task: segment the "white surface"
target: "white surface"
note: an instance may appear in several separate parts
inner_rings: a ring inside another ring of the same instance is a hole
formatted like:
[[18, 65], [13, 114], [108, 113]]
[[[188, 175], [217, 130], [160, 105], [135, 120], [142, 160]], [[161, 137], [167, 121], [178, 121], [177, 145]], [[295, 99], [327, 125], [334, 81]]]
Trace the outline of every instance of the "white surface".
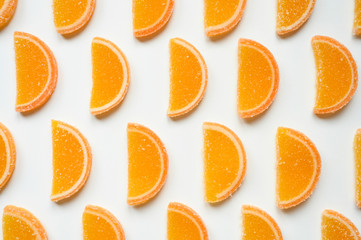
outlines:
[[[331, 118], [321, 119], [312, 114], [315, 89], [315, 71], [313, 55], [310, 43], [311, 37], [317, 34], [327, 35], [335, 38], [347, 46], [359, 63], [361, 58], [360, 39], [352, 38], [353, 1], [319, 0], [309, 21], [297, 34], [285, 39], [278, 38], [275, 33], [276, 0], [248, 0], [243, 19], [236, 30], [224, 39], [214, 42], [206, 38], [203, 29], [203, 1], [185, 0], [176, 0], [174, 13], [165, 31], [151, 40], [144, 42], [137, 41], [132, 34], [131, 0], [98, 0], [94, 15], [86, 29], [74, 38], [66, 39], [56, 33], [52, 20], [51, 0], [20, 0], [13, 20], [0, 34], [0, 119], [10, 130], [14, 136], [17, 149], [16, 169], [8, 185], [0, 194], [0, 209], [9, 204], [26, 207], [42, 221], [51, 240], [82, 239], [81, 215], [86, 204], [95, 204], [109, 209], [122, 222], [127, 238], [131, 240], [152, 239], [166, 239], [166, 211], [169, 201], [178, 201], [186, 204], [196, 210], [204, 220], [211, 240], [240, 239], [241, 231], [240, 211], [242, 204], [253, 204], [269, 212], [277, 220], [285, 239], [320, 239], [320, 218], [322, 210], [329, 208], [339, 211], [351, 219], [357, 226], [361, 228], [360, 212], [354, 204], [353, 161], [352, 143], [355, 130], [361, 126], [361, 96], [359, 90], [345, 109]], [[275, 134], [278, 126], [292, 127], [305, 133], [314, 141], [322, 157], [322, 172], [318, 186], [309, 200], [292, 211], [280, 211], [275, 204]], [[234, 130], [240, 137], [246, 149], [248, 160], [247, 174], [241, 187], [232, 198], [216, 206], [211, 206], [203, 201], [202, 168], [202, 134], [201, 125], [205, 120], [222, 123]], [[59, 78], [57, 87], [49, 102], [37, 112], [26, 117], [14, 111], [16, 82], [13, 43], [13, 31], [25, 31], [37, 36], [52, 48], [59, 65]], [[236, 111], [237, 54], [237, 40], [242, 37], [254, 39], [269, 48], [278, 62], [280, 70], [280, 86], [278, 94], [269, 111], [257, 120], [250, 122], [242, 121]], [[148, 126], [158, 134], [166, 145], [170, 161], [169, 174], [164, 188], [154, 200], [143, 206], [137, 208], [126, 205], [127, 185], [127, 165], [126, 126], [128, 122], [136, 122]], [[63, 204], [52, 203], [49, 198], [52, 178], [51, 119], [61, 120], [77, 127], [89, 139], [94, 155], [91, 174], [83, 190], [71, 200]], [[166, 117], [168, 98], [168, 40], [173, 37], [181, 37], [195, 45], [203, 55], [209, 67], [209, 81], [205, 96], [197, 110], [183, 120], [173, 121]], [[121, 107], [105, 119], [98, 119], [90, 115], [89, 108], [91, 85], [91, 39], [96, 36], [107, 38], [117, 44], [127, 56], [131, 69], [131, 84], [127, 95]]]

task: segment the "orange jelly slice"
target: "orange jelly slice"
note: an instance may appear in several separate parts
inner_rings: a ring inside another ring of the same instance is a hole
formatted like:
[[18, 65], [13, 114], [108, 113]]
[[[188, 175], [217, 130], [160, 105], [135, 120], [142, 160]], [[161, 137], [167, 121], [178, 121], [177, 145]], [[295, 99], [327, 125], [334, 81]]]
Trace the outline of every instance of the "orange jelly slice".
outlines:
[[160, 191], [164, 184], [167, 176], [168, 168], [168, 156], [164, 145], [158, 136], [151, 130], [139, 124], [130, 123], [127, 130], [128, 134], [128, 204], [132, 205], [136, 205], [144, 203], [155, 196]]
[[321, 225], [322, 229], [321, 228], [322, 236], [322, 240], [356, 240], [360, 240], [361, 238], [360, 234], [358, 230], [354, 224], [347, 218], [341, 214], [335, 211], [331, 210], [325, 210], [322, 214], [322, 221]]
[[168, 212], [167, 235], [167, 240], [183, 240], [187, 239], [196, 240], [208, 240], [208, 235], [207, 230], [202, 220], [198, 214], [194, 210], [183, 204], [175, 202], [171, 202], [168, 206]]
[[361, 0], [355, 0], [354, 20], [353, 29], [353, 34], [357, 36], [361, 35]]
[[168, 112], [168, 116], [173, 118], [182, 116], [193, 110], [199, 104], [203, 97], [207, 84], [208, 75], [206, 63], [200, 53], [194, 46], [182, 39], [178, 38], [171, 39], [169, 44], [170, 52], [170, 92]]
[[53, 149], [53, 180], [51, 198], [52, 201], [60, 201], [72, 196], [82, 188], [89, 176], [92, 162], [92, 155], [90, 147], [85, 137], [74, 127], [60, 121], [52, 120], [52, 127]]
[[212, 203], [221, 201], [227, 198], [237, 190], [242, 182], [246, 172], [246, 155], [242, 143], [236, 134], [228, 128], [219, 124], [206, 122], [203, 124], [204, 146], [204, 171], [205, 193], [205, 197], [206, 201]]
[[0, 29], [4, 28], [9, 22], [14, 14], [17, 6], [17, 0], [0, 0]]
[[278, 66], [271, 52], [262, 45], [252, 40], [246, 39], [240, 39], [239, 42], [238, 53], [239, 71], [237, 92], [238, 90], [238, 102], [237, 106], [239, 115], [243, 118], [251, 118], [263, 112], [271, 105], [277, 93], [279, 84], [279, 71]]
[[16, 107], [16, 111], [21, 112], [27, 112], [32, 111], [46, 103], [52, 94], [56, 86], [58, 74], [57, 64], [53, 54], [49, 47], [39, 39], [31, 34], [20, 32], [15, 32], [14, 35], [15, 46], [16, 66], [17, 86]]
[[282, 35], [289, 34], [299, 29], [309, 18], [315, 6], [316, 0], [278, 0], [277, 11], [277, 19], [276, 28], [277, 34]]
[[75, 0], [53, 0], [53, 6], [54, 22], [57, 32], [63, 35], [69, 35], [75, 33], [84, 28], [91, 18], [93, 14], [95, 8], [96, 0], [81, 0], [83, 1]]
[[174, 0], [133, 0], [133, 28], [134, 36], [138, 38], [143, 38], [150, 37], [154, 35], [164, 28], [171, 16], [174, 8]]
[[130, 72], [128, 63], [126, 57], [118, 47], [114, 43], [102, 38], [97, 37], [93, 39], [92, 46], [93, 77], [93, 85], [90, 106], [90, 112], [95, 115], [102, 114], [114, 108], [121, 103], [126, 94], [130, 79]]
[[359, 208], [361, 208], [361, 129], [358, 129], [355, 135], [354, 140], [354, 148], [355, 168], [355, 197], [356, 203]]
[[0, 123], [0, 189], [3, 189], [9, 180], [15, 168], [16, 154], [15, 144], [12, 136], [10, 132], [4, 125]]
[[204, 0], [205, 10], [205, 14], [204, 19], [206, 35], [210, 37], [214, 37], [222, 35], [234, 29], [237, 25], [241, 19], [246, 5], [247, 0]]
[[262, 210], [256, 207], [248, 205], [244, 205], [242, 208], [242, 229], [243, 227], [242, 234], [242, 240], [270, 239], [275, 240], [281, 240], [283, 239], [281, 231], [279, 227], [273, 218], [269, 214]]
[[315, 58], [317, 74], [317, 89], [316, 102], [314, 108], [314, 114], [324, 114], [336, 112], [345, 106], [350, 101], [356, 90], [358, 82], [358, 75], [356, 63], [348, 49], [343, 45], [330, 37], [322, 36], [316, 36], [312, 38], [312, 44]]
[[8, 205], [4, 208], [3, 219], [3, 240], [47, 240], [48, 237], [44, 228], [39, 220], [30, 212], [23, 208]]
[[277, 174], [276, 188], [277, 200], [277, 204], [279, 208], [284, 209], [296, 206], [307, 199], [311, 195], [317, 184], [320, 176], [321, 168], [321, 159], [316, 147], [310, 139], [302, 133], [289, 128], [279, 127], [278, 129], [276, 142], [277, 160], [276, 166]]
[[84, 211], [83, 216], [83, 240], [100, 240], [98, 239], [107, 240], [125, 240], [125, 235], [122, 227], [118, 220], [110, 212], [103, 208], [96, 206], [91, 205], [87, 205]]

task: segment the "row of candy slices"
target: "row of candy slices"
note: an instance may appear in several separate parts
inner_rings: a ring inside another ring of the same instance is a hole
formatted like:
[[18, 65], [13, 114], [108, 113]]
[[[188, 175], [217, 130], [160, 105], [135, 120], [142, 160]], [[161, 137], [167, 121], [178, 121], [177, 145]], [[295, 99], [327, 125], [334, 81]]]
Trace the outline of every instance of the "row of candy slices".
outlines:
[[[183, 240], [187, 239], [198, 240], [207, 240], [209, 239], [206, 227], [200, 216], [194, 210], [183, 204], [175, 202], [171, 202], [168, 206], [167, 235], [167, 240]], [[4, 208], [3, 219], [3, 240], [10, 240], [19, 239], [24, 240], [47, 240], [48, 236], [41, 222], [31, 213], [25, 209], [9, 205]], [[87, 205], [84, 210], [82, 219], [83, 223], [83, 240], [97, 240], [101, 239], [114, 240], [126, 240], [122, 226], [114, 215], [107, 210], [97, 206]], [[246, 205], [242, 205], [242, 240], [268, 239], [279, 240], [283, 239], [281, 231], [274, 219], [266, 212], [254, 206]], [[321, 229], [322, 240], [360, 240], [361, 237], [355, 225], [347, 218], [338, 212], [331, 210], [324, 210], [322, 214]]]
[[[175, 0], [133, 0], [133, 28], [134, 36], [138, 38], [147, 38], [153, 36], [165, 27], [171, 16], [174, 8]], [[218, 37], [224, 35], [234, 29], [241, 19], [246, 5], [247, 0], [204, 0], [204, 23], [206, 35], [210, 37]], [[63, 35], [70, 36], [82, 30], [87, 24], [94, 12], [96, 0], [87, 0], [83, 1], [75, 0], [53, 0], [54, 23], [57, 31]], [[294, 32], [298, 29], [306, 22], [314, 8], [316, 0], [278, 0], [276, 31], [281, 36], [287, 35]], [[17, 0], [3, 0], [0, 4], [0, 28], [5, 26], [10, 20], [16, 9]], [[353, 32], [356, 36], [361, 34], [361, 0], [355, 0], [355, 12]]]
[[[285, 209], [293, 207], [303, 202], [312, 194], [319, 180], [321, 171], [321, 159], [317, 148], [309, 138], [300, 132], [289, 128], [279, 127], [276, 138], [276, 197], [278, 208]], [[235, 133], [225, 126], [217, 123], [204, 122], [203, 129], [204, 147], [203, 145], [204, 169], [205, 200], [210, 203], [220, 202], [231, 196], [240, 186], [246, 174], [247, 163], [246, 154], [242, 142]], [[169, 163], [166, 149], [162, 141], [153, 131], [139, 124], [131, 123], [127, 127], [128, 143], [128, 204], [133, 205], [143, 204], [155, 196], [161, 189], [166, 181]], [[87, 180], [91, 170], [92, 156], [90, 145], [84, 136], [74, 127], [59, 121], [52, 120], [53, 153], [53, 179], [51, 201], [60, 201], [71, 197], [81, 189]], [[10, 178], [15, 167], [16, 150], [13, 138], [5, 126], [0, 125], [0, 157], [0, 188], [4, 187]], [[354, 148], [356, 175], [355, 197], [357, 205], [361, 207], [361, 130], [357, 130], [354, 141]]]
[[[327, 114], [335, 112], [347, 104], [355, 93], [358, 82], [358, 75], [357, 66], [351, 54], [345, 46], [330, 37], [316, 36], [312, 38], [317, 73], [317, 90], [314, 114]], [[20, 112], [32, 111], [40, 107], [49, 99], [55, 88], [58, 76], [58, 70], [56, 61], [52, 52], [43, 42], [33, 35], [21, 32], [14, 32], [17, 76], [17, 89], [16, 110]], [[262, 45], [252, 40], [240, 39], [238, 50], [238, 83], [237, 92], [238, 98], [237, 102], [239, 115], [243, 118], [251, 118], [265, 111], [272, 103], [277, 93], [279, 84], [279, 70], [275, 59], [270, 51]], [[169, 48], [170, 54], [170, 87], [168, 116], [174, 118], [184, 116], [193, 111], [203, 98], [207, 85], [208, 73], [206, 63], [198, 50], [185, 40], [175, 38], [170, 40]], [[90, 104], [90, 112], [95, 115], [103, 114], [115, 108], [122, 101], [126, 94], [130, 80], [130, 68], [125, 56], [117, 46], [108, 40], [96, 37], [92, 43], [93, 83], [92, 94]]]

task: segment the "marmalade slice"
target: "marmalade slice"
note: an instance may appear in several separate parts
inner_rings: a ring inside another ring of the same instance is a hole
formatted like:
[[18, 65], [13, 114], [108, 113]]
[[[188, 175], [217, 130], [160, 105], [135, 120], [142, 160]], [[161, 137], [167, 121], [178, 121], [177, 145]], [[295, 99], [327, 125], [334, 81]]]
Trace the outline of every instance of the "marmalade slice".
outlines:
[[171, 202], [168, 206], [168, 211], [167, 234], [167, 240], [208, 240], [208, 235], [207, 230], [202, 220], [198, 214], [194, 210], [183, 204], [175, 202]]
[[322, 214], [321, 233], [322, 231], [322, 240], [360, 240], [361, 238], [360, 234], [358, 230], [354, 224], [347, 218], [341, 214], [335, 211], [331, 210], [324, 210]]
[[262, 210], [256, 207], [248, 205], [244, 205], [242, 208], [242, 240], [281, 240], [283, 239], [281, 231], [279, 227], [273, 218], [269, 214]]
[[0, 123], [0, 190], [3, 189], [9, 180], [15, 168], [16, 154], [15, 144], [12, 136], [10, 132], [4, 125]]
[[236, 134], [226, 127], [216, 123], [205, 122], [203, 125], [204, 145], [204, 171], [205, 193], [205, 198], [207, 202], [213, 203], [221, 201], [232, 195], [239, 187], [246, 173], [246, 155], [242, 143]]
[[316, 100], [314, 108], [314, 114], [324, 114], [336, 112], [345, 106], [350, 101], [356, 90], [358, 82], [358, 75], [356, 63], [348, 49], [343, 45], [330, 37], [322, 36], [315, 36], [312, 40], [312, 44], [315, 58], [317, 74], [317, 89]]
[[75, 0], [53, 0], [53, 6], [54, 22], [56, 29], [60, 34], [65, 35], [69, 35], [75, 33], [84, 28], [89, 21], [93, 14], [95, 8], [96, 0], [81, 0], [83, 1]]
[[98, 239], [107, 240], [125, 240], [125, 235], [122, 227], [118, 220], [110, 212], [103, 208], [96, 206], [91, 205], [87, 205], [84, 211], [83, 216], [83, 240], [100, 240]]
[[4, 28], [9, 22], [13, 16], [15, 12], [17, 5], [17, 0], [0, 0], [0, 29]]
[[316, 0], [278, 0], [277, 11], [277, 17], [276, 30], [277, 34], [282, 35], [289, 34], [297, 30], [307, 21], [311, 14], [315, 5]]
[[128, 133], [128, 196], [127, 200], [129, 205], [136, 205], [144, 203], [155, 196], [160, 191], [164, 184], [167, 176], [168, 168], [168, 156], [164, 145], [158, 136], [149, 129], [139, 124], [129, 123], [127, 131]]
[[30, 212], [23, 208], [22, 208], [9, 205], [4, 208], [3, 219], [3, 240], [47, 240], [48, 237], [44, 228], [39, 220]]
[[200, 53], [191, 44], [180, 38], [172, 38], [169, 43], [170, 53], [170, 91], [168, 112], [168, 116], [173, 118], [182, 116], [193, 110], [203, 98], [207, 83], [208, 75], [206, 63]]
[[174, 8], [174, 0], [133, 0], [133, 32], [135, 37], [140, 38], [145, 38], [150, 37], [154, 35], [164, 28], [171, 16]]
[[52, 94], [56, 86], [58, 74], [57, 64], [54, 55], [47, 45], [36, 37], [30, 34], [22, 32], [15, 32], [14, 35], [15, 48], [16, 66], [17, 90], [16, 103], [16, 111], [21, 112], [25, 112], [32, 111], [46, 103]]
[[60, 121], [52, 120], [52, 127], [53, 149], [53, 180], [51, 198], [52, 201], [60, 201], [72, 196], [82, 188], [88, 177], [90, 172], [92, 161], [92, 153], [88, 142], [82, 134], [74, 127]]
[[361, 208], [361, 129], [358, 129], [355, 135], [354, 140], [354, 148], [355, 168], [355, 197], [356, 203], [359, 208]]
[[214, 37], [219, 36], [225, 34], [235, 28], [241, 19], [246, 5], [247, 0], [204, 0], [205, 10], [204, 22], [205, 26], [206, 35], [210, 37]]
[[237, 92], [238, 90], [238, 99], [237, 106], [239, 115], [243, 118], [251, 118], [265, 111], [272, 103], [278, 91], [279, 79], [279, 71], [278, 66], [271, 52], [262, 45], [252, 40], [246, 39], [239, 39], [238, 55], [239, 69]]
[[279, 127], [278, 129], [276, 142], [277, 160], [276, 166], [277, 174], [276, 188], [277, 204], [279, 208], [284, 209], [296, 206], [307, 199], [311, 195], [317, 184], [320, 176], [321, 168], [321, 159], [316, 147], [310, 139], [300, 132], [289, 128]]
[[357, 36], [360, 36], [361, 34], [361, 0], [355, 0], [354, 18], [353, 29], [353, 34]]
[[92, 46], [93, 79], [93, 85], [90, 106], [90, 110], [92, 114], [97, 115], [102, 114], [112, 109], [121, 103], [126, 94], [129, 85], [130, 73], [129, 66], [126, 57], [118, 47], [114, 43], [102, 38], [97, 37], [93, 39]]

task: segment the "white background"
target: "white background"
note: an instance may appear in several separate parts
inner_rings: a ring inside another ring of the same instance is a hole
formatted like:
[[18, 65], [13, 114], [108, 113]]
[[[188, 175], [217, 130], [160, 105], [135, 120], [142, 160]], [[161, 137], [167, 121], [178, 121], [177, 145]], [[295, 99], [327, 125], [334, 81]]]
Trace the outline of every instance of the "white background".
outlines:
[[[82, 213], [86, 204], [94, 204], [109, 209], [122, 223], [128, 240], [152, 239], [166, 239], [166, 211], [169, 201], [179, 201], [195, 209], [202, 217], [208, 229], [210, 240], [241, 239], [241, 218], [240, 209], [243, 204], [253, 204], [269, 212], [277, 220], [285, 239], [320, 239], [321, 212], [327, 208], [341, 212], [361, 228], [360, 212], [354, 204], [353, 159], [352, 145], [354, 132], [361, 124], [361, 96], [359, 91], [341, 112], [329, 118], [319, 118], [312, 113], [315, 91], [315, 70], [312, 49], [310, 43], [311, 37], [317, 34], [334, 37], [349, 48], [359, 64], [361, 60], [360, 40], [352, 37], [353, 1], [329, 0], [318, 0], [311, 18], [301, 30], [289, 38], [281, 39], [275, 34], [276, 0], [248, 0], [243, 18], [236, 30], [222, 40], [212, 41], [205, 36], [203, 28], [203, 0], [176, 0], [174, 13], [164, 31], [152, 40], [141, 42], [132, 36], [132, 12], [130, 0], [98, 0], [93, 17], [84, 31], [69, 40], [56, 33], [53, 23], [51, 0], [19, 0], [18, 7], [12, 21], [0, 34], [0, 121], [8, 127], [14, 136], [17, 149], [16, 169], [6, 188], [0, 194], [0, 209], [9, 204], [21, 206], [31, 211], [40, 219], [52, 240], [82, 239]], [[279, 210], [275, 204], [275, 134], [278, 126], [286, 126], [302, 131], [314, 141], [322, 157], [322, 172], [318, 186], [309, 200], [292, 210], [286, 211]], [[203, 199], [202, 170], [202, 124], [205, 120], [222, 123], [234, 130], [242, 140], [247, 153], [248, 167], [244, 182], [232, 198], [216, 206], [209, 205]], [[31, 115], [25, 116], [14, 111], [16, 86], [13, 40], [13, 31], [23, 31], [39, 36], [53, 51], [59, 65], [59, 80], [54, 94], [44, 107]], [[278, 94], [269, 111], [254, 121], [244, 121], [238, 117], [236, 108], [237, 56], [237, 42], [238, 38], [248, 38], [258, 41], [268, 47], [275, 56], [280, 68], [280, 85]], [[127, 159], [126, 126], [129, 121], [146, 125], [156, 132], [166, 145], [170, 162], [169, 174], [165, 186], [155, 199], [141, 207], [127, 206]], [[93, 151], [93, 166], [89, 179], [81, 192], [65, 204], [57, 204], [50, 201], [52, 169], [51, 119], [62, 120], [78, 128], [88, 139]], [[205, 96], [197, 110], [187, 117], [176, 121], [170, 120], [166, 115], [169, 85], [168, 40], [173, 37], [181, 37], [195, 45], [203, 55], [209, 68], [209, 81]], [[89, 114], [89, 106], [91, 86], [91, 40], [96, 36], [107, 38], [119, 46], [127, 56], [131, 70], [131, 84], [125, 100], [117, 110], [105, 118], [99, 119]]]

